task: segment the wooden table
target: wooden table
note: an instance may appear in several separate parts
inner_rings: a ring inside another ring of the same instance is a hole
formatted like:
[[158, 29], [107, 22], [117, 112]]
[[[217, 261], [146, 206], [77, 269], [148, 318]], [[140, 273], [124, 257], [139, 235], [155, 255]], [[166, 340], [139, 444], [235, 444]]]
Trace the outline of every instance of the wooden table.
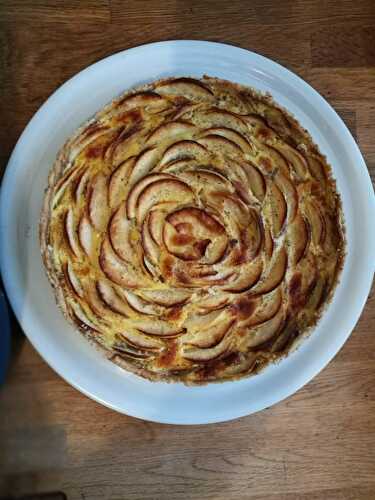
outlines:
[[[323, 372], [294, 396], [268, 410], [236, 421], [210, 426], [185, 427], [158, 425], [117, 414], [86, 398], [59, 378], [43, 361], [16, 326], [13, 357], [7, 384], [0, 391], [0, 493], [17, 495], [49, 491], [64, 491], [69, 500], [190, 499], [273, 499], [278, 500], [375, 499], [375, 298], [372, 294], [351, 339]], [[365, 155], [370, 172], [375, 176], [375, 0], [287, 0], [220, 1], [154, 0], [145, 2], [108, 0], [92, 1], [2, 0], [0, 4], [1, 96], [0, 159], [3, 170], [10, 153], [28, 120], [51, 93], [67, 79], [86, 66], [114, 52], [151, 41], [174, 39], [206, 39], [234, 44], [269, 56], [304, 77], [331, 103], [347, 123]]]

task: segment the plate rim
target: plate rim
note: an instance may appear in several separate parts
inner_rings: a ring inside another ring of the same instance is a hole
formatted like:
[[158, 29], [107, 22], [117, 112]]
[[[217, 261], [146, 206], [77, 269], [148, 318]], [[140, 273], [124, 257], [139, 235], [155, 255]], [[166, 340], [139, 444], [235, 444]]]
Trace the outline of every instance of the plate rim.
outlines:
[[[254, 58], [266, 65], [271, 65], [293, 81], [303, 85], [308, 91], [314, 95], [331, 115], [340, 129], [340, 133], [344, 135], [361, 165], [360, 174], [362, 185], [368, 187], [369, 201], [367, 207], [368, 213], [375, 215], [375, 204], [371, 202], [371, 194], [374, 195], [370, 176], [363, 157], [356, 142], [341, 118], [330, 104], [312, 87], [305, 80], [278, 63], [255, 52], [235, 46], [222, 43], [197, 40], [170, 40], [166, 41], [150, 43], [141, 45], [112, 54], [90, 65], [73, 76], [56, 89], [35, 113], [21, 134], [10, 157], [3, 176], [0, 197], [0, 229], [2, 236], [6, 235], [7, 227], [7, 206], [10, 202], [11, 176], [15, 152], [21, 148], [34, 124], [47, 109], [50, 103], [64, 92], [69, 91], [70, 86], [91, 71], [100, 70], [100, 66], [125, 54], [140, 52], [146, 49], [156, 49], [160, 46], [170, 45], [183, 47], [187, 45], [196, 47], [209, 46], [241, 53]], [[87, 390], [69, 376], [61, 372], [54, 362], [43, 350], [33, 336], [29, 334], [27, 326], [21, 320], [16, 287], [12, 280], [12, 274], [17, 264], [11, 263], [12, 257], [6, 253], [7, 247], [2, 237], [0, 244], [0, 267], [3, 277], [4, 285], [13, 309], [28, 339], [44, 360], [68, 383], [92, 399], [116, 411], [138, 418], [145, 419], [161, 423], [184, 424], [196, 424], [220, 422], [241, 417], [255, 412], [250, 410], [232, 416], [228, 418], [206, 418], [200, 421], [177, 421], [173, 419], [155, 419], [113, 405]], [[367, 300], [371, 288], [373, 277], [370, 271], [367, 281], [362, 287], [362, 299], [352, 320], [353, 325], [332, 350], [327, 358], [312, 375], [307, 377], [298, 387], [293, 389], [283, 397], [276, 400], [273, 404], [279, 402], [293, 394], [318, 374], [340, 350], [350, 335], [359, 319]], [[375, 254], [375, 236], [370, 236], [370, 256]], [[225, 384], [237, 383], [233, 381]]]

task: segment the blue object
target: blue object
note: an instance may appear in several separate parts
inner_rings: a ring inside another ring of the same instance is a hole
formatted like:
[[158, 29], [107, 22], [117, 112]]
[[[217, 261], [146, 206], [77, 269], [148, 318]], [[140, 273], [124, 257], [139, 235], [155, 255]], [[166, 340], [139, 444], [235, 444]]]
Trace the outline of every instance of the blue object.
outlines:
[[9, 312], [7, 302], [3, 291], [0, 288], [0, 385], [4, 382], [6, 372], [9, 361], [10, 353], [10, 329]]

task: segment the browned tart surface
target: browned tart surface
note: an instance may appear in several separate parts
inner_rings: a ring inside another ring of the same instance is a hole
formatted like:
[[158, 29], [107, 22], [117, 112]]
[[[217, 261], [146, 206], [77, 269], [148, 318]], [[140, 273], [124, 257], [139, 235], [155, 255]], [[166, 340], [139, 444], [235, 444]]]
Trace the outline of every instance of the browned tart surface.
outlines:
[[97, 342], [115, 362], [147, 378], [199, 383], [244, 377], [286, 354], [318, 319], [323, 307], [332, 295], [343, 260], [344, 244], [340, 202], [329, 167], [306, 131], [271, 99], [248, 88], [206, 76], [201, 80], [182, 78], [162, 80], [125, 94], [111, 103], [80, 129], [64, 146], [50, 175], [41, 222], [41, 244], [44, 261], [59, 304], [67, 318], [89, 337]]

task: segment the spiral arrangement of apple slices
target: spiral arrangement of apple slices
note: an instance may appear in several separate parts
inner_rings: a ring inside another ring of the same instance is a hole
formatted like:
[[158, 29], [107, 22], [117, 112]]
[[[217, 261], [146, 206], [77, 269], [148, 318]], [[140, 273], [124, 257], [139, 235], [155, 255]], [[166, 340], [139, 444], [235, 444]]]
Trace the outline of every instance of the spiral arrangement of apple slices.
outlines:
[[296, 339], [317, 321], [323, 305], [332, 293], [343, 258], [344, 245], [339, 198], [327, 164], [306, 132], [268, 97], [260, 95], [251, 89], [205, 76], [202, 80], [178, 78], [159, 81], [121, 96], [101, 111], [69, 140], [61, 152], [50, 176], [41, 228], [42, 251], [49, 276], [57, 291], [58, 300], [68, 318], [105, 348], [116, 362], [144, 377], [198, 383], [242, 377], [286, 353]]

